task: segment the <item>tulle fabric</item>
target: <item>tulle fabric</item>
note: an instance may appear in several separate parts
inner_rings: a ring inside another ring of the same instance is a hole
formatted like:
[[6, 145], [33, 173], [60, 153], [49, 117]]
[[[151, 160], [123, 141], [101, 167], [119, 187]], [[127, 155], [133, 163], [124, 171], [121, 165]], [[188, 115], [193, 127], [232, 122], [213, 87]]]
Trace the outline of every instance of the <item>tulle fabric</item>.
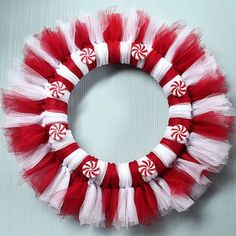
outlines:
[[[223, 73], [219, 69], [213, 56], [200, 45], [200, 36], [193, 30], [178, 22], [169, 27], [162, 21], [158, 19], [152, 20], [145, 12], [132, 9], [127, 17], [110, 9], [95, 15], [89, 15], [75, 20], [69, 23], [60, 22], [59, 26], [55, 30], [44, 29], [42, 33], [28, 39], [25, 46], [23, 63], [20, 73], [13, 85], [13, 91], [7, 90], [2, 91], [2, 100], [3, 108], [7, 114], [5, 129], [11, 150], [17, 154], [23, 173], [23, 177], [35, 190], [38, 197], [45, 202], [59, 214], [73, 216], [82, 224], [91, 224], [109, 227], [113, 225], [118, 229], [138, 224], [150, 224], [154, 219], [169, 213], [174, 209], [180, 212], [188, 209], [194, 202], [206, 189], [210, 182], [205, 175], [209, 172], [218, 172], [227, 161], [230, 145], [228, 141], [229, 136], [233, 129], [234, 118], [232, 114], [232, 107], [228, 99], [228, 91]], [[142, 69], [151, 75], [163, 88], [168, 96], [170, 117], [169, 126], [181, 124], [191, 131], [186, 143], [174, 145], [174, 140], [166, 140], [171, 136], [166, 137], [145, 158], [152, 160], [158, 169], [158, 175], [146, 179], [138, 172], [138, 161], [122, 164], [106, 163], [90, 156], [76, 144], [69, 129], [64, 139], [58, 142], [48, 137], [48, 129], [51, 123], [62, 122], [68, 129], [67, 118], [67, 105], [70, 92], [83, 76], [95, 67], [113, 63], [119, 63], [130, 64]], [[173, 81], [182, 79], [186, 83], [188, 95], [181, 98], [175, 98], [170, 93], [170, 86]], [[48, 86], [55, 81], [62, 81], [68, 90], [63, 98], [53, 99], [48, 90]], [[82, 172], [82, 168], [85, 162], [90, 160], [98, 162], [99, 170], [98, 177], [89, 180]], [[142, 43], [147, 47], [148, 55], [144, 60], [138, 61], [130, 55], [131, 47], [137, 43]], [[96, 60], [90, 65], [83, 64], [79, 58], [80, 51], [87, 47], [93, 49], [96, 55]]]

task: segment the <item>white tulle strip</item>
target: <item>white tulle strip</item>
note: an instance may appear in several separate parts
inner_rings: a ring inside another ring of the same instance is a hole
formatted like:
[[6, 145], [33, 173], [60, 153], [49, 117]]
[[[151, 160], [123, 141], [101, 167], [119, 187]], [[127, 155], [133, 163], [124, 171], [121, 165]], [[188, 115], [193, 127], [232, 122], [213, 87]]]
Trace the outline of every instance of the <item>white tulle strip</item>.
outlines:
[[153, 151], [163, 163], [166, 167], [170, 167], [172, 163], [176, 158], [176, 154], [171, 150], [167, 147], [159, 143], [153, 150]]
[[192, 117], [192, 107], [190, 103], [180, 103], [182, 104], [173, 105], [169, 107], [169, 115], [171, 118], [175, 118], [179, 117], [182, 118], [191, 119]]
[[164, 58], [161, 58], [155, 66], [151, 72], [150, 74], [159, 84], [159, 81], [163, 78], [167, 71], [171, 68], [172, 64]]
[[64, 65], [62, 64], [60, 64], [58, 68], [56, 70], [57, 74], [65, 78], [73, 84], [75, 85], [79, 82], [79, 78]]
[[212, 111], [215, 112], [220, 113], [224, 115], [231, 115], [232, 111], [232, 104], [229, 102], [227, 94], [221, 94], [219, 95], [213, 96], [204, 98], [204, 99], [199, 100], [192, 103], [193, 112], [193, 116], [195, 116], [208, 112]]
[[131, 8], [130, 12], [128, 16], [129, 17], [124, 18], [123, 23], [123, 36], [121, 41], [124, 42], [130, 42], [130, 43], [134, 41], [138, 32], [138, 19], [137, 12], [135, 8]]
[[186, 27], [184, 28], [183, 28], [177, 36], [175, 40], [168, 50], [165, 57], [169, 62], [172, 62], [174, 56], [176, 51], [178, 48], [184, 41], [190, 33], [191, 31], [192, 30]]
[[214, 75], [214, 74], [218, 68], [215, 58], [207, 52], [206, 52], [207, 54], [203, 57], [201, 58], [197, 61], [191, 66], [182, 74], [182, 78], [185, 82], [188, 85], [192, 85], [196, 83], [205, 76], [208, 75]]
[[25, 113], [21, 113], [15, 112], [14, 113], [6, 114], [4, 118], [5, 119], [4, 124], [4, 128], [16, 127], [25, 126], [23, 125], [39, 124], [41, 123], [43, 118], [41, 115], [37, 115]]
[[56, 59], [52, 57], [43, 50], [40, 45], [40, 41], [34, 37], [32, 36], [27, 39], [26, 40], [26, 45], [37, 55], [50, 64], [53, 67], [58, 69], [59, 63]]
[[203, 136], [193, 132], [191, 132], [189, 138], [189, 144], [188, 142], [187, 150], [192, 157], [199, 161], [202, 165], [204, 165], [209, 168], [210, 171], [215, 172], [220, 169], [222, 165], [226, 164], [228, 158], [228, 154], [231, 147], [231, 145], [227, 142], [218, 141], [211, 139], [209, 139]]
[[124, 42], [120, 42], [120, 63], [123, 64], [130, 64], [130, 59], [132, 44], [130, 43]]
[[167, 215], [171, 210], [171, 201], [170, 197], [165, 190], [162, 189], [156, 182], [152, 180], [149, 183], [156, 197], [158, 205], [159, 212], [161, 216]]
[[138, 221], [136, 207], [134, 201], [134, 188], [130, 186], [132, 186], [132, 180], [130, 171], [128, 163], [121, 163], [117, 164], [117, 170], [119, 177], [119, 184], [120, 188], [119, 191], [118, 206], [116, 216], [114, 220], [113, 225], [118, 229], [121, 227], [128, 227], [129, 225], [133, 225], [138, 224]]
[[101, 67], [100, 66], [109, 64], [108, 57], [109, 57], [109, 53], [107, 43], [101, 43], [99, 44], [93, 44], [96, 56], [97, 67]]
[[[49, 89], [51, 84], [41, 78], [36, 76], [28, 76], [27, 73], [25, 74], [19, 74], [14, 81], [13, 85], [12, 90], [23, 95], [32, 100], [39, 100], [44, 99], [48, 97], [53, 97]], [[59, 98], [55, 98], [64, 102], [68, 103], [70, 92], [66, 91], [64, 95]]]
[[[99, 224], [101, 221], [101, 212], [96, 212], [98, 215], [93, 218], [92, 219], [91, 215], [93, 212], [96, 205], [97, 195], [99, 194], [97, 188], [101, 188], [95, 185], [97, 184], [92, 183], [88, 183], [88, 185], [84, 201], [80, 209], [79, 215], [79, 219], [81, 224]], [[100, 203], [101, 206], [99, 206], [100, 210], [102, 207], [102, 200]], [[99, 214], [99, 218], [98, 216]]]
[[68, 123], [67, 116], [68, 118], [67, 114], [60, 113], [54, 112], [45, 111], [40, 115], [42, 118], [42, 125], [52, 124], [58, 122], [64, 123]]
[[94, 206], [94, 207], [90, 213], [90, 216], [86, 219], [88, 223], [94, 224], [98, 226], [100, 224], [104, 226], [105, 218], [105, 216], [102, 209], [102, 194], [101, 187], [97, 185], [95, 185], [96, 189], [96, 200]]
[[70, 174], [69, 170], [66, 166], [62, 166], [61, 168], [54, 179], [46, 189], [40, 196], [39, 199], [49, 204], [52, 208], [56, 209], [60, 209], [61, 206], [63, 202], [62, 200], [66, 190], [68, 187], [70, 179]]
[[100, 186], [102, 183], [106, 173], [108, 164], [107, 162], [104, 162], [100, 160], [98, 160], [99, 173], [98, 174], [94, 180], [95, 183]]
[[65, 37], [69, 51], [72, 53], [77, 50], [77, 47], [74, 42], [75, 32], [74, 26], [74, 22], [65, 22], [59, 21], [57, 22], [59, 27], [63, 33]]
[[161, 20], [156, 18], [157, 19], [154, 19], [150, 22], [144, 37], [143, 42], [146, 46], [151, 47], [152, 47], [153, 40], [156, 34], [161, 28], [164, 24], [164, 21]]
[[161, 187], [168, 195], [170, 197], [171, 203], [171, 207], [177, 211], [180, 212], [187, 210], [189, 207], [193, 205], [194, 201], [188, 196], [184, 194], [180, 195], [175, 195], [171, 194], [170, 188], [169, 187], [165, 180], [161, 178], [159, 178], [158, 177], [157, 182]]
[[34, 152], [29, 154], [29, 155], [26, 154], [23, 158], [19, 160], [19, 164], [21, 168], [22, 169], [27, 170], [31, 168], [32, 168], [39, 163], [50, 150], [51, 149], [51, 145], [48, 143], [46, 144], [41, 144]]

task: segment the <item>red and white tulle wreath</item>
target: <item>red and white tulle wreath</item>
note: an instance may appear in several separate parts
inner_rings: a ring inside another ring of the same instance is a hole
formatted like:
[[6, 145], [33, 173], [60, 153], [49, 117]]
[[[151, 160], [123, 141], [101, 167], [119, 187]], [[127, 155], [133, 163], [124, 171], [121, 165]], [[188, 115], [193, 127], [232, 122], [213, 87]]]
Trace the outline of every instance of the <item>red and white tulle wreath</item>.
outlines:
[[[23, 170], [23, 178], [33, 187], [40, 199], [56, 210], [61, 215], [73, 216], [82, 224], [92, 224], [105, 226], [126, 227], [138, 224], [148, 224], [158, 217], [166, 215], [173, 209], [179, 212], [187, 210], [204, 191], [210, 182], [206, 175], [211, 172], [218, 172], [226, 162], [230, 148], [229, 135], [232, 130], [234, 118], [231, 114], [232, 108], [227, 95], [228, 91], [224, 76], [214, 58], [200, 43], [200, 36], [194, 31], [178, 22], [170, 26], [156, 20], [151, 20], [146, 12], [132, 10], [128, 16], [106, 10], [94, 16], [87, 16], [59, 26], [53, 30], [45, 28], [41, 33], [31, 37], [26, 43], [24, 58], [21, 68], [21, 75], [14, 80], [13, 90], [3, 90], [2, 102], [6, 115], [5, 134], [9, 142], [10, 150], [17, 155]], [[161, 87], [167, 97], [169, 108], [169, 119], [165, 134], [158, 144], [144, 156], [128, 163], [115, 163], [105, 162], [90, 155], [77, 144], [69, 128], [67, 117], [68, 102], [70, 93], [83, 76], [93, 69], [103, 65], [120, 63], [139, 68], [149, 74]]]

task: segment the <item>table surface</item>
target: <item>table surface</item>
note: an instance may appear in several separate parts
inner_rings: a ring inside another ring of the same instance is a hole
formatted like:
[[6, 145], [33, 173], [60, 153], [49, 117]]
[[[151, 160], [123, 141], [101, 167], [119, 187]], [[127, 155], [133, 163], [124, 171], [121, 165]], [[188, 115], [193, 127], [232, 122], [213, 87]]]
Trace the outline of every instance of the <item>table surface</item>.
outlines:
[[[91, 72], [79, 84], [73, 93], [70, 103], [70, 120], [75, 138], [86, 151], [107, 161], [124, 162], [143, 156], [154, 147], [163, 134], [168, 117], [166, 100], [161, 90], [151, 78], [139, 70], [134, 70], [126, 66], [105, 66]], [[0, 0], [0, 87], [10, 87], [9, 74], [19, 63], [22, 58], [22, 48], [27, 35], [40, 31], [45, 26], [54, 26], [57, 20], [68, 20], [85, 13], [92, 12], [116, 5], [119, 11], [125, 12], [132, 7], [146, 10], [152, 16], [156, 16], [170, 23], [183, 18], [187, 24], [193, 27], [197, 27], [203, 32], [203, 42], [214, 55], [226, 73], [230, 88], [230, 100], [234, 105], [236, 101], [236, 68], [235, 64], [236, 50], [236, 0], [208, 0], [204, 1], [190, 0], [145, 0], [128, 1], [88, 0], [43, 0], [39, 1], [35, 0]], [[236, 162], [235, 157], [236, 136], [232, 137], [232, 148], [228, 165], [215, 178], [209, 189], [196, 203], [189, 211], [181, 214], [175, 213], [156, 222], [151, 227], [137, 226], [121, 231], [101, 229], [85, 226], [81, 226], [73, 220], [68, 218], [62, 220], [43, 204], [34, 197], [34, 193], [26, 184], [22, 185], [18, 174], [19, 170], [17, 163], [12, 154], [7, 153], [7, 145], [2, 134], [0, 134], [0, 180], [0, 236], [47, 236], [55, 235], [59, 236], [90, 235], [139, 235], [198, 236], [217, 235], [234, 236], [236, 231]], [[4, 116], [1, 112], [1, 123]]]

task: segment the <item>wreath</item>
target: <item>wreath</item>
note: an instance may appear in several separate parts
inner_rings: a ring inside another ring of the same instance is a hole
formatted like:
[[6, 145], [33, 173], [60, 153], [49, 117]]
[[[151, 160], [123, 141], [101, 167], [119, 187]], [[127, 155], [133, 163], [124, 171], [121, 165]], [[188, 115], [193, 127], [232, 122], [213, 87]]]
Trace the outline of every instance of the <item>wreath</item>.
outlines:
[[[110, 10], [106, 10], [95, 15], [81, 17], [68, 23], [61, 23], [54, 29], [45, 28], [41, 33], [30, 37], [26, 40], [23, 62], [10, 90], [3, 89], [2, 102], [6, 115], [5, 134], [9, 142], [10, 150], [15, 153], [22, 169], [23, 179], [32, 186], [40, 200], [44, 201], [60, 215], [74, 216], [81, 224], [92, 224], [106, 226], [125, 227], [138, 224], [150, 224], [153, 220], [174, 210], [180, 212], [189, 208], [206, 189], [210, 182], [207, 176], [220, 170], [227, 161], [230, 145], [228, 140], [233, 124], [232, 108], [227, 95], [228, 91], [223, 73], [218, 66], [214, 58], [200, 43], [200, 37], [196, 30], [190, 29], [179, 21], [170, 26], [159, 20], [151, 20], [146, 12], [131, 10], [128, 16]], [[85, 74], [95, 68], [107, 64], [127, 64], [141, 69], [150, 75], [161, 86], [167, 98], [169, 107], [169, 116], [168, 125], [161, 141], [145, 156], [128, 163], [116, 163], [105, 162], [90, 155], [80, 147], [73, 137], [67, 118], [68, 101], [72, 90]]]

